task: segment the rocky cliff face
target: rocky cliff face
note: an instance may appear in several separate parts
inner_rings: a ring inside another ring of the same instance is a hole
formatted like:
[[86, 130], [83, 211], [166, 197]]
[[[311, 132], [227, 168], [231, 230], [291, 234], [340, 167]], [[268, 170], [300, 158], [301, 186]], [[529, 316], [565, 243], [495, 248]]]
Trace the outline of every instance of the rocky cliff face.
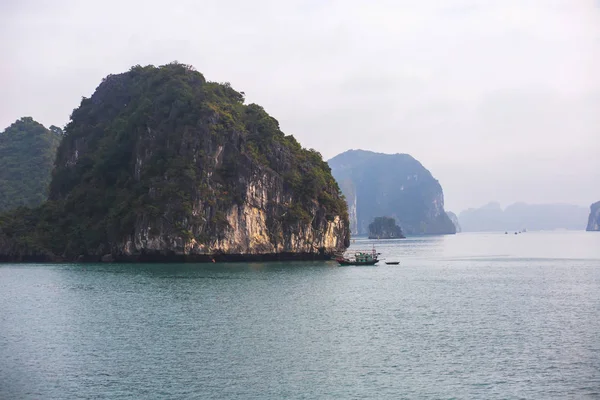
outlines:
[[[276, 121], [257, 105], [243, 105], [243, 96], [226, 85], [207, 82], [202, 75], [185, 65], [172, 64], [162, 67], [134, 67], [127, 73], [107, 77], [89, 100], [84, 98], [79, 108], [74, 111], [57, 155], [55, 172], [50, 188], [50, 201], [36, 214], [35, 237], [26, 239], [35, 244], [35, 248], [24, 246], [25, 240], [13, 232], [10, 221], [0, 225], [4, 233], [4, 248], [0, 237], [0, 254], [52, 254], [58, 257], [92, 259], [105, 255], [105, 259], [142, 260], [172, 260], [326, 258], [345, 249], [349, 242], [349, 226], [346, 206], [328, 166], [317, 152], [302, 149], [295, 139], [282, 133]], [[55, 235], [63, 236], [62, 242], [53, 240]]]
[[[351, 231], [361, 234], [368, 234], [368, 225], [378, 216], [385, 215], [395, 218], [406, 235], [433, 234], [455, 234], [455, 228], [444, 210], [444, 201], [442, 189], [438, 181], [434, 179], [430, 172], [411, 156], [406, 154], [383, 154], [360, 150], [350, 150], [329, 160], [333, 175], [340, 182], [351, 182], [352, 185], [346, 183], [341, 185], [348, 204], [356, 206], [356, 228]], [[353, 188], [355, 192], [348, 192], [349, 187]]]
[[459, 222], [458, 218], [455, 213], [448, 211], [446, 213], [454, 225], [457, 233], [460, 233], [462, 230], [461, 226]]
[[347, 205], [349, 218], [350, 228], [351, 233], [355, 235], [359, 235], [358, 228], [357, 205], [357, 201], [356, 190], [355, 186], [351, 179], [346, 179], [338, 183], [345, 197]]
[[588, 220], [587, 231], [600, 231], [600, 201], [591, 205], [589, 218]]

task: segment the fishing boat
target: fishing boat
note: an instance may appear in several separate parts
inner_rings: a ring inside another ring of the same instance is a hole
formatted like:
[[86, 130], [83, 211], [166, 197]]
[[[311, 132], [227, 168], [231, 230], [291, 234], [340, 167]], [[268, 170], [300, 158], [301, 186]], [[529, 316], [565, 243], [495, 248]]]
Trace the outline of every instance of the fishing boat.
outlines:
[[374, 247], [371, 251], [356, 251], [353, 256], [348, 257], [344, 256], [337, 258], [336, 260], [341, 266], [360, 265], [373, 265], [377, 264], [380, 253], [377, 253]]

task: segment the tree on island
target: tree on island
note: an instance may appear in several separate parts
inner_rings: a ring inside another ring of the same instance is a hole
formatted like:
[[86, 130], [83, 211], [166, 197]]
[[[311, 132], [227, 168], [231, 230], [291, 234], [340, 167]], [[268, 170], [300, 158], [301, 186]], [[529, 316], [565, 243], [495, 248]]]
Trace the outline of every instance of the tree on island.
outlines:
[[396, 223], [394, 218], [388, 217], [376, 217], [373, 222], [369, 226], [369, 239], [386, 239], [401, 238], [405, 238], [400, 227]]

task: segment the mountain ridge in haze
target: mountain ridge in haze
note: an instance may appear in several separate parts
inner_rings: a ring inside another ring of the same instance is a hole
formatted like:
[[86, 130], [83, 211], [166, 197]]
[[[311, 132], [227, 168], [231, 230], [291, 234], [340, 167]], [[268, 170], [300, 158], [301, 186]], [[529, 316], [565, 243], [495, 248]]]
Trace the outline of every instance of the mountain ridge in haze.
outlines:
[[587, 208], [575, 205], [562, 203], [550, 204], [529, 204], [522, 202], [514, 203], [503, 209], [498, 202], [490, 202], [479, 208], [470, 208], [461, 212], [458, 218], [463, 232], [496, 231], [545, 230], [565, 229], [572, 230], [584, 230], [588, 213]]

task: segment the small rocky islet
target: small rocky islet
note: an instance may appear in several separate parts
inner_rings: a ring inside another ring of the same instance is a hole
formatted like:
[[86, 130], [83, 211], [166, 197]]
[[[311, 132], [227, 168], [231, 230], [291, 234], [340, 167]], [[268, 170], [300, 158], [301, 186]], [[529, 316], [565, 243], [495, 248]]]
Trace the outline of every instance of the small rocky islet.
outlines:
[[405, 237], [400, 226], [397, 225], [394, 218], [386, 217], [376, 217], [373, 222], [369, 226], [369, 239], [400, 239]]

